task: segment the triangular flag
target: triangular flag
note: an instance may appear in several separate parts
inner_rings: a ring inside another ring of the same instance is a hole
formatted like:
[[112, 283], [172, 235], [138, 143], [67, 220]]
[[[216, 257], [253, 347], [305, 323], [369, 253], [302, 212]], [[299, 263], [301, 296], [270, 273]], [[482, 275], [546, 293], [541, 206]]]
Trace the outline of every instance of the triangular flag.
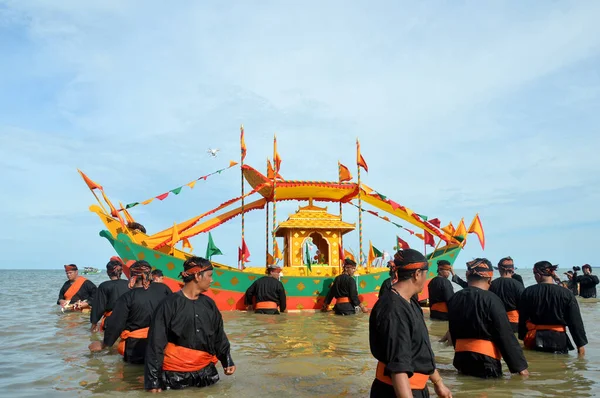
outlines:
[[448, 235], [453, 236], [456, 231], [452, 223], [453, 222], [448, 222], [450, 223], [446, 226], [442, 228], [442, 232], [443, 231], [448, 234]]
[[355, 261], [355, 257], [353, 253], [349, 252], [349, 251], [344, 249], [344, 259], [346, 259], [347, 258], [352, 260]]
[[464, 223], [464, 217], [460, 222], [458, 227], [453, 235], [453, 237], [461, 242], [465, 240], [467, 235], [467, 231], [466, 227]]
[[401, 239], [401, 238], [397, 236], [396, 238], [397, 240], [397, 250], [401, 250], [399, 249], [405, 250], [410, 248], [409, 244], [405, 241]]
[[186, 185], [192, 189], [193, 189], [195, 185], [197, 182], [197, 180], [193, 180], [195, 181], [192, 181], [187, 184]]
[[477, 213], [471, 224], [468, 230], [468, 233], [474, 233], [478, 236], [482, 249], [484, 249], [485, 245], [485, 237], [483, 228], [479, 217]]
[[133, 202], [135, 203], [130, 203], [125, 206], [126, 209], [128, 209], [136, 206], [140, 204], [139, 202]]
[[221, 251], [214, 243], [211, 232], [209, 232], [208, 237], [208, 241], [205, 258], [209, 260], [215, 255], [220, 255], [224, 254]]
[[193, 250], [193, 248], [188, 238], [182, 238], [182, 247], [183, 249], [188, 248], [191, 253]]
[[430, 223], [438, 228], [442, 227], [441, 226], [441, 223], [439, 219], [438, 218], [434, 218], [434, 219], [429, 220], [429, 224]]
[[424, 215], [418, 214], [417, 214], [422, 220], [427, 221], [428, 219], [428, 217]]
[[169, 195], [169, 192], [165, 192], [167, 193], [164, 193], [160, 195], [156, 196], [156, 199], [158, 199], [162, 201], [163, 200]]
[[177, 195], [181, 192], [182, 188], [182, 186], [179, 187], [174, 189], [168, 192], [171, 192], [175, 194], [176, 195]]
[[275, 136], [274, 139], [274, 148], [273, 163], [275, 171], [278, 172], [280, 171], [281, 161], [281, 159], [277, 150], [277, 140]]
[[275, 260], [273, 256], [269, 253], [267, 253], [267, 263], [268, 265], [272, 265], [275, 264]]
[[369, 241], [369, 250], [368, 257], [367, 266], [371, 266], [374, 261], [376, 258], [381, 256], [382, 254], [381, 252], [372, 245], [371, 241]]
[[241, 262], [243, 258], [243, 262], [249, 262], [250, 253], [244, 239], [242, 239], [242, 247], [238, 249], [238, 262]]
[[151, 198], [142, 202], [140, 203], [143, 205], [147, 205], [152, 202], [155, 198]]
[[134, 221], [133, 217], [130, 214], [126, 209], [127, 208], [124, 208], [122, 203], [120, 201], [119, 203], [120, 207], [120, 211], [123, 212], [128, 223], [133, 223]]
[[243, 125], [241, 125], [240, 130], [240, 137], [241, 157], [241, 161], [243, 162], [246, 156], [247, 150], [245, 142], [244, 134], [244, 130]]
[[233, 167], [238, 164], [238, 163], [232, 160], [231, 160], [229, 164], [229, 168]]
[[432, 246], [430, 247], [435, 247], [435, 244], [433, 235], [427, 231], [424, 231], [425, 244]]
[[272, 180], [276, 178], [279, 179], [283, 180], [283, 178], [279, 173], [275, 173], [275, 171], [271, 163], [270, 159], [267, 159], [267, 178], [271, 179]]
[[368, 172], [368, 167], [366, 163], [366, 162], [361, 154], [360, 148], [360, 144], [358, 140], [358, 138], [356, 142], [357, 146], [357, 158], [356, 163], [357, 161], [357, 166], [361, 167], [366, 171]]
[[97, 189], [103, 190], [102, 186], [98, 184], [93, 181], [88, 177], [81, 171], [78, 168], [78, 171], [90, 190]]
[[278, 244], [276, 240], [274, 245], [273, 252], [273, 257], [276, 259], [282, 259], [283, 257], [281, 252], [278, 246]]
[[351, 181], [352, 177], [350, 172], [348, 168], [342, 164], [338, 162], [339, 172], [339, 180], [340, 182]]

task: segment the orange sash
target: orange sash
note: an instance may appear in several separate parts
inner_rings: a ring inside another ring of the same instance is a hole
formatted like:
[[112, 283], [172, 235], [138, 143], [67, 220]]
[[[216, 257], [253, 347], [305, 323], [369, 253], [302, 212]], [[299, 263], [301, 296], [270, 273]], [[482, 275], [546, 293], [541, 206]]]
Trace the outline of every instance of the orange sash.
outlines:
[[256, 303], [255, 308], [256, 309], [278, 309], [278, 305], [276, 302], [270, 301], [262, 301], [264, 302], [260, 302]]
[[507, 311], [507, 315], [510, 323], [518, 323], [519, 321], [519, 314], [517, 310]]
[[188, 348], [176, 345], [172, 343], [168, 343], [164, 351], [163, 370], [167, 371], [184, 372], [194, 372], [204, 368], [212, 363], [214, 364], [218, 362], [218, 360], [216, 356], [203, 351]]
[[99, 329], [102, 331], [105, 330], [105, 322], [108, 317], [112, 314], [112, 311], [106, 311], [101, 321], [100, 320], [100, 325]]
[[83, 277], [80, 276], [79, 275], [64, 294], [64, 299], [68, 301], [69, 301], [73, 298], [72, 297], [76, 295], [81, 288], [84, 283], [87, 279]]
[[145, 339], [148, 335], [149, 327], [146, 327], [132, 331], [126, 330], [123, 331], [120, 336], [121, 339], [118, 345], [118, 352], [122, 355], [124, 355], [125, 349], [125, 341], [129, 338]]
[[530, 349], [534, 349], [536, 345], [535, 346], [536, 334], [537, 330], [549, 330], [557, 332], [566, 332], [566, 327], [563, 325], [537, 325], [528, 320], [526, 324], [528, 331], [524, 339], [524, 346]]
[[350, 301], [349, 297], [339, 297], [341, 298], [336, 298], [336, 304], [346, 303], [350, 303]]
[[488, 340], [476, 339], [457, 339], [456, 341], [455, 352], [472, 352], [477, 353], [491, 357], [500, 360], [501, 358], [501, 354], [499, 350], [494, 343]]
[[[411, 390], [422, 390], [426, 388], [426, 384], [429, 379], [429, 375], [418, 373], [413, 373], [413, 376], [409, 378], [410, 386]], [[376, 379], [380, 381], [389, 385], [393, 385], [392, 382], [391, 377], [384, 375], [385, 365], [383, 362], [379, 361], [377, 365], [376, 372]]]
[[448, 313], [448, 309], [447, 304], [446, 302], [440, 302], [436, 303], [431, 306], [431, 310], [440, 312], [444, 313]]

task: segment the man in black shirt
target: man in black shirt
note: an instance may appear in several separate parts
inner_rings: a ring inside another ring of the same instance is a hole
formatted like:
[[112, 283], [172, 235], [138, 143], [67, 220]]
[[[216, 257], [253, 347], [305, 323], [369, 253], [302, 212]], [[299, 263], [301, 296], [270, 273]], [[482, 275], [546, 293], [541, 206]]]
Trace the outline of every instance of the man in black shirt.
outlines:
[[469, 287], [455, 293], [448, 303], [449, 314], [449, 334], [455, 349], [455, 354], [453, 364], [458, 371], [467, 375], [484, 378], [497, 378], [502, 377], [501, 357], [505, 360], [511, 373], [518, 373], [525, 376], [529, 374], [527, 370], [528, 365], [518, 341], [513, 333], [502, 301], [493, 293], [488, 291], [493, 275], [493, 266], [487, 259], [478, 258], [467, 263], [467, 271], [466, 275]]
[[95, 295], [97, 288], [93, 282], [83, 277], [78, 275], [78, 267], [74, 264], [64, 265], [66, 275], [68, 280], [63, 285], [59, 293], [57, 304], [60, 305], [63, 310], [70, 310], [79, 311], [88, 310]]
[[144, 363], [149, 326], [153, 312], [166, 297], [171, 294], [171, 290], [165, 285], [160, 283], [152, 283], [150, 274], [151, 270], [150, 264], [145, 261], [141, 260], [133, 263], [130, 269], [131, 283], [131, 289], [117, 299], [112, 314], [106, 321], [106, 328], [103, 341], [93, 342], [89, 347], [90, 351], [97, 352], [107, 347], [112, 347], [119, 337], [118, 351], [126, 362], [137, 364]]
[[511, 277], [514, 273], [514, 263], [507, 261], [498, 263], [498, 269], [500, 274], [500, 278], [494, 279], [491, 283], [489, 291], [497, 295], [503, 303], [514, 334], [518, 331], [518, 327], [519, 317], [517, 308], [521, 295], [525, 289], [522, 283], [519, 282]]
[[448, 319], [448, 310], [447, 303], [454, 293], [452, 285], [448, 278], [450, 276], [452, 268], [450, 263], [445, 260], [439, 260], [437, 263], [437, 269], [438, 275], [431, 280], [428, 286], [430, 309], [430, 315], [431, 319], [447, 321]]
[[421, 308], [415, 297], [423, 288], [427, 277], [428, 263], [426, 258], [416, 250], [407, 249], [402, 251], [401, 257], [394, 260], [396, 275], [390, 292], [380, 297], [374, 306], [369, 319], [369, 340], [371, 353], [378, 361], [375, 379], [372, 383], [370, 397], [429, 397], [427, 381], [432, 380], [436, 394], [441, 397], [451, 397], [452, 395], [444, 383], [436, 368], [435, 360]]
[[107, 319], [111, 314], [117, 299], [123, 294], [129, 291], [128, 280], [121, 279], [123, 262], [119, 257], [113, 256], [106, 266], [108, 276], [111, 280], [103, 282], [99, 285], [94, 298], [90, 315], [91, 329], [92, 332], [105, 329], [105, 323]]
[[567, 326], [576, 346], [579, 355], [585, 355], [584, 346], [588, 343], [577, 299], [570, 291], [554, 283], [556, 266], [547, 261], [540, 261], [535, 264], [533, 270], [537, 284], [526, 288], [519, 302], [519, 339], [523, 340], [526, 348], [540, 351], [565, 354], [574, 349], [573, 345], [566, 333]]
[[567, 277], [566, 286], [575, 296], [579, 295], [577, 280], [577, 271], [573, 272], [574, 271], [569, 271], [565, 273], [564, 273]]
[[498, 263], [498, 267], [495, 269], [500, 269], [500, 267], [505, 267], [503, 268], [511, 267], [513, 270], [512, 276], [511, 277], [517, 281], [522, 285], [524, 286], [524, 282], [521, 276], [520, 275], [515, 273], [514, 271], [516, 269], [514, 265], [514, 260], [509, 256], [502, 258]]
[[281, 267], [277, 265], [268, 265], [266, 272], [267, 276], [262, 277], [252, 283], [252, 284], [247, 290], [245, 296], [245, 302], [248, 312], [255, 308], [255, 313], [264, 314], [279, 314], [280, 312], [286, 312], [286, 293], [283, 285], [279, 280], [279, 276], [281, 272]]
[[586, 264], [581, 267], [583, 275], [577, 277], [575, 282], [579, 283], [579, 295], [583, 298], [596, 298], [597, 293], [596, 290], [596, 286], [600, 283], [599, 279], [596, 275], [592, 275], [592, 267], [588, 264]]
[[325, 299], [322, 311], [326, 313], [331, 302], [335, 297], [336, 303], [334, 306], [334, 311], [336, 315], [352, 315], [356, 313], [355, 307], [360, 307], [365, 314], [369, 310], [360, 301], [358, 295], [356, 283], [353, 277], [356, 270], [356, 262], [348, 258], [344, 260], [344, 272], [335, 278], [333, 283]]
[[215, 365], [219, 360], [223, 367], [225, 375], [231, 375], [237, 370], [230, 354], [230, 344], [224, 329], [221, 313], [212, 299], [204, 294], [209, 289], [212, 282], [213, 268], [211, 261], [198, 257], [192, 257], [184, 262], [184, 271], [180, 274], [185, 285], [182, 289], [164, 299], [153, 314], [148, 339], [145, 364], [145, 389], [152, 392], [158, 392], [164, 389], [180, 389], [188, 387], [205, 387], [219, 382], [219, 375]]

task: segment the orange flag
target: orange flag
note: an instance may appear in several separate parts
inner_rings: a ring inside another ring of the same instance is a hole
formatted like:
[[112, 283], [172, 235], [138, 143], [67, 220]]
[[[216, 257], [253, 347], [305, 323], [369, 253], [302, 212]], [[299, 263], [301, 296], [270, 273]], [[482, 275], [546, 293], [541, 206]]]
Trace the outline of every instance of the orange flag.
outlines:
[[344, 253], [344, 259], [347, 258], [352, 260], [355, 261], [355, 257], [352, 253], [347, 250], [344, 249], [343, 251]]
[[351, 181], [352, 177], [350, 172], [348, 168], [339, 162], [338, 161], [339, 173], [339, 181], [342, 182], [347, 181]]
[[90, 190], [97, 189], [103, 190], [102, 186], [98, 184], [93, 181], [88, 177], [81, 171], [78, 168], [78, 171]]
[[277, 140], [275, 135], [274, 140], [274, 158], [273, 162], [276, 173], [280, 171], [281, 159], [278, 153], [277, 148]]
[[477, 213], [471, 224], [468, 230], [468, 233], [473, 233], [477, 235], [479, 239], [482, 249], [484, 249], [485, 245], [485, 237], [483, 228], [479, 217]]
[[363, 168], [364, 170], [368, 172], [368, 167], [362, 155], [361, 156], [360, 145], [358, 138], [357, 141], [357, 164], [358, 166]]
[[467, 231], [466, 227], [464, 223], [464, 217], [460, 222], [453, 236], [455, 238], [460, 241], [464, 243], [465, 240], [467, 235]]
[[230, 168], [238, 164], [238, 163], [232, 160], [230, 160], [229, 168], [230, 166]]
[[448, 234], [448, 235], [453, 236], [453, 235], [456, 231], [451, 221], [447, 226], [443, 227], [442, 230]]
[[283, 257], [281, 252], [278, 246], [278, 244], [276, 240], [275, 243], [273, 251], [273, 257], [276, 259], [282, 259]]
[[182, 248], [188, 248], [190, 251], [191, 253], [193, 250], [193, 248], [188, 238], [183, 238], [182, 241]]
[[180, 239], [180, 237], [178, 231], [177, 225], [175, 222], [174, 225], [172, 229], [171, 245], [174, 250], [176, 244]]
[[275, 179], [275, 178], [283, 180], [282, 176], [278, 173], [275, 173], [275, 170], [274, 170], [270, 160], [268, 158], [267, 161], [267, 178], [271, 179]]
[[241, 156], [241, 161], [243, 162], [246, 156], [247, 150], [244, 137], [244, 128], [242, 124], [240, 128], [241, 133], [240, 136]]

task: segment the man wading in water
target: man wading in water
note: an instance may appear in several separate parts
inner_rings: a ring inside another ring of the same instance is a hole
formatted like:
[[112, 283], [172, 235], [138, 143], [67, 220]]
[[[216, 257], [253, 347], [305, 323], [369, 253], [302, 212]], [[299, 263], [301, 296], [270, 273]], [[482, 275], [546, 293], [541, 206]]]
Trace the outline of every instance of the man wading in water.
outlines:
[[214, 301], [204, 294], [209, 289], [212, 282], [213, 267], [210, 261], [199, 257], [192, 257], [184, 262], [184, 271], [180, 274], [185, 284], [181, 290], [165, 298], [154, 313], [150, 328], [145, 364], [145, 389], [154, 392], [159, 392], [163, 389], [179, 389], [189, 387], [202, 387], [214, 384], [220, 379], [215, 364], [220, 361], [226, 375], [231, 375], [237, 370], [230, 354], [230, 344], [224, 330], [222, 316]]
[[[247, 290], [245, 296], [245, 302], [247, 306], [247, 310], [250, 311], [254, 308], [256, 313], [263, 314], [279, 314], [280, 312], [286, 312], [286, 293], [283, 285], [279, 280], [279, 276], [281, 272], [281, 267], [277, 265], [269, 265], [266, 270], [267, 276], [264, 276], [255, 281]], [[252, 302], [255, 297], [256, 303]]]
[[89, 302], [94, 298], [97, 288], [94, 283], [85, 278], [78, 275], [78, 267], [74, 264], [67, 265], [64, 265], [66, 275], [68, 279], [61, 288], [57, 302], [63, 309], [72, 304], [74, 310], [79, 310], [88, 309], [90, 306]]
[[336, 315], [351, 315], [356, 314], [355, 307], [360, 307], [365, 314], [369, 310], [360, 302], [355, 281], [353, 277], [356, 270], [356, 262], [348, 258], [344, 260], [344, 273], [335, 278], [333, 283], [325, 299], [322, 311], [326, 313], [331, 302], [335, 297], [336, 301], [334, 309]]

